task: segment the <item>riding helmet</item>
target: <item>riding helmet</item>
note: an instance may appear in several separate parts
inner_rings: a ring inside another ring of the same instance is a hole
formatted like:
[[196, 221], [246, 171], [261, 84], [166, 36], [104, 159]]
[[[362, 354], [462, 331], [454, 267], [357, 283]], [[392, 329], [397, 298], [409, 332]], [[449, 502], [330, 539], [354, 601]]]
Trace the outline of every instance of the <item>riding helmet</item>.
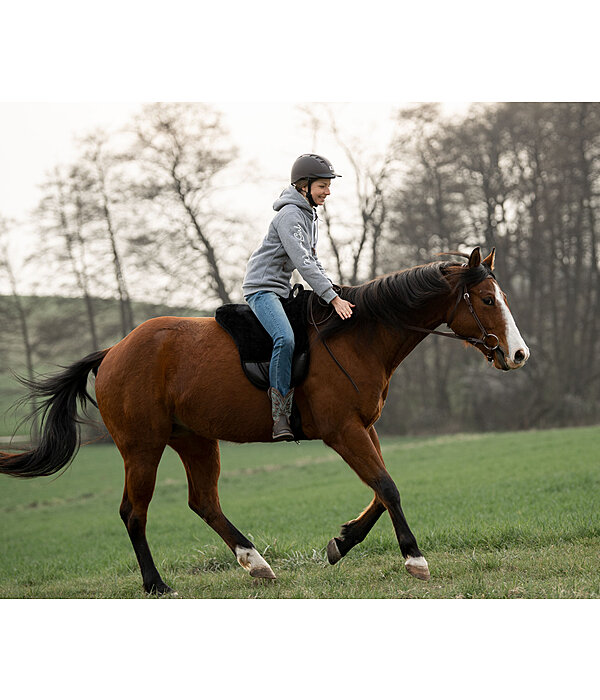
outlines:
[[305, 179], [311, 180], [320, 179], [331, 179], [342, 176], [336, 173], [332, 164], [327, 158], [314, 154], [303, 154], [297, 158], [292, 167], [291, 174], [291, 184], [294, 184], [300, 180]]

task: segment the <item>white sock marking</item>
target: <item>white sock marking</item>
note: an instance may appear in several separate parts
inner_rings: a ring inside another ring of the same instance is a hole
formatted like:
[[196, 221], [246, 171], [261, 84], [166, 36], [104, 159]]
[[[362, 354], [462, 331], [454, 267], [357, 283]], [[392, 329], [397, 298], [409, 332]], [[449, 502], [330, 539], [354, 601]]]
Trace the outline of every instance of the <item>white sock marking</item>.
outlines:
[[421, 557], [410, 557], [405, 561], [405, 566], [412, 566], [418, 568], [428, 569], [428, 563], [422, 555]]
[[265, 568], [271, 571], [270, 567], [268, 564], [255, 548], [244, 548], [236, 545], [235, 551], [236, 557], [239, 563], [242, 567], [250, 572]]

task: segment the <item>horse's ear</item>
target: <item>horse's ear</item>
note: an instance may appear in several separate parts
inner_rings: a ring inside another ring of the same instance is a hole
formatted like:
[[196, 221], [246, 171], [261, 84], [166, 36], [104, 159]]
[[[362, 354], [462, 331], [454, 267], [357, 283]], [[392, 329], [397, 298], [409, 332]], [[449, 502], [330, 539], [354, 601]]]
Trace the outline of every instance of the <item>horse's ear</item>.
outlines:
[[468, 267], [471, 268], [478, 267], [481, 263], [481, 256], [480, 247], [473, 248], [473, 250], [469, 258]]
[[495, 248], [493, 248], [490, 254], [483, 260], [482, 264], [488, 267], [492, 271], [494, 270], [495, 262]]

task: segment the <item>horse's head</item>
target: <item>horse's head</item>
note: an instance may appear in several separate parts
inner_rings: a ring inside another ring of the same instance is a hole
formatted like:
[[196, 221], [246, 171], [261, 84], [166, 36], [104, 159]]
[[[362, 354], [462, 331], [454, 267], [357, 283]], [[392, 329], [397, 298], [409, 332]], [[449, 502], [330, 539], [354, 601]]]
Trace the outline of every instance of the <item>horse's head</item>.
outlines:
[[517, 327], [508, 305], [506, 297], [492, 273], [494, 268], [495, 250], [486, 258], [482, 260], [479, 246], [472, 251], [466, 266], [462, 266], [461, 280], [457, 289], [457, 304], [451, 311], [448, 323], [456, 335], [462, 336], [482, 351], [497, 369], [506, 370], [517, 369], [523, 366], [531, 354]]

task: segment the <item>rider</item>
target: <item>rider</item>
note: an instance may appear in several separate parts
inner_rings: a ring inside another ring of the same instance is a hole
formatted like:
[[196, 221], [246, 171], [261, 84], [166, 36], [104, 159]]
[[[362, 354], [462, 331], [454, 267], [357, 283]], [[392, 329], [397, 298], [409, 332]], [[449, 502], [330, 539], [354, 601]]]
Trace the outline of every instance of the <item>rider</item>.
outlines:
[[351, 318], [353, 305], [337, 295], [316, 254], [318, 230], [317, 206], [323, 205], [330, 192], [330, 182], [338, 176], [329, 160], [315, 154], [303, 154], [295, 160], [291, 173], [291, 185], [284, 190], [272, 206], [277, 213], [271, 223], [265, 238], [249, 259], [242, 289], [247, 302], [274, 341], [269, 374], [271, 388], [268, 392], [271, 402], [274, 425], [272, 435], [274, 440], [290, 440], [294, 437], [289, 422], [292, 407], [293, 391], [290, 387], [292, 358], [294, 349], [294, 335], [280, 300], [288, 297], [291, 291], [290, 278], [295, 268], [320, 298], [331, 304], [342, 319]]

